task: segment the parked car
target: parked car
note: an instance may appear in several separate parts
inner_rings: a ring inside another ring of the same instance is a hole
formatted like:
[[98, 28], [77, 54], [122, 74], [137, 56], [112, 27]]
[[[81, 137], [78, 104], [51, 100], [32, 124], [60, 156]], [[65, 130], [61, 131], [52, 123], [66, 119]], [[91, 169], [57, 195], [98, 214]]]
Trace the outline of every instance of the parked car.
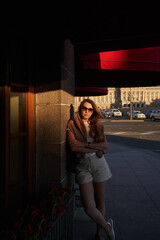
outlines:
[[[132, 118], [137, 119], [145, 119], [146, 117], [146, 115], [140, 111], [133, 111], [132, 114]], [[127, 114], [130, 118], [130, 111], [128, 111]]]
[[111, 116], [118, 117], [122, 117], [122, 112], [118, 109], [111, 109], [110, 112]]
[[104, 112], [103, 113], [106, 118], [110, 118], [111, 116], [109, 111], [108, 110], [104, 110]]
[[128, 117], [130, 117], [130, 111], [128, 111], [127, 114]]
[[160, 120], [160, 110], [153, 110], [151, 113], [150, 117], [152, 121], [159, 120]]
[[134, 111], [133, 114], [133, 118], [138, 119], [145, 119], [146, 117], [146, 115], [140, 111]]
[[107, 110], [101, 110], [101, 113], [105, 116], [103, 117], [110, 118], [111, 117], [110, 112]]
[[150, 118], [151, 114], [153, 110], [150, 110], [146, 111], [145, 116], [146, 114], [146, 118]]

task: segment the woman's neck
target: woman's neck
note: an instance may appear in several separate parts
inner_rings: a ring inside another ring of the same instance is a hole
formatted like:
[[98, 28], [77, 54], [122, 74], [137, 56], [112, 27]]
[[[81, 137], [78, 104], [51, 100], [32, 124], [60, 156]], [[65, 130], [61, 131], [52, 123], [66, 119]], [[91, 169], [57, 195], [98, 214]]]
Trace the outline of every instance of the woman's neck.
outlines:
[[81, 120], [85, 123], [89, 123], [90, 122], [89, 119], [83, 119]]
[[90, 120], [86, 119], [82, 119], [83, 122], [88, 122]]

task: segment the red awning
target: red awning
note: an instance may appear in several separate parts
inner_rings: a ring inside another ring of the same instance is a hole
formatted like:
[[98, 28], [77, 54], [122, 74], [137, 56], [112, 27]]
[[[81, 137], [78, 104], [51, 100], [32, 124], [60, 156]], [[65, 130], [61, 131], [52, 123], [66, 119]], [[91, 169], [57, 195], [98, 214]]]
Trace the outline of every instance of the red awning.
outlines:
[[75, 95], [78, 96], [94, 96], [107, 95], [108, 93], [108, 88], [104, 87], [75, 87]]
[[160, 72], [160, 47], [147, 47], [149, 48], [130, 49], [126, 50], [112, 51], [96, 53], [83, 55], [80, 56], [83, 63], [83, 68], [86, 69], [99, 69], [118, 70], [122, 70], [143, 71], [149, 71]]

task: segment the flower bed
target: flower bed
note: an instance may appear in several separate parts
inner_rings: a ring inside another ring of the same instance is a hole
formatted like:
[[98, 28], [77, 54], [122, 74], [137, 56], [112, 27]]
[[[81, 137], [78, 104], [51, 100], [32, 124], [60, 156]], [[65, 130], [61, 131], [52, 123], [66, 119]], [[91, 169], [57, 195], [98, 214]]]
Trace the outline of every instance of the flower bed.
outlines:
[[58, 188], [55, 184], [51, 184], [49, 193], [47, 198], [41, 200], [38, 204], [34, 205], [28, 205], [23, 211], [18, 209], [18, 218], [15, 223], [12, 229], [8, 229], [0, 235], [0, 239], [11, 240], [49, 240], [72, 239], [72, 235], [73, 213], [73, 192], [70, 187], [66, 188]]

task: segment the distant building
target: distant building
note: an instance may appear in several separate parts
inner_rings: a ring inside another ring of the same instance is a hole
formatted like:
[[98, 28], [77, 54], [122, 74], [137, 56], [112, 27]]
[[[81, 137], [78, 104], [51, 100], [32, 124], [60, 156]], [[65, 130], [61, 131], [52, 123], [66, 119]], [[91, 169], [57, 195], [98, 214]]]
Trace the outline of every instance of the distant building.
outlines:
[[[78, 109], [78, 107], [81, 101], [86, 98], [92, 99], [100, 109], [110, 109], [111, 106], [117, 104], [117, 99], [119, 99], [120, 98], [119, 89], [113, 88], [108, 88], [108, 95], [100, 96], [91, 96], [79, 97], [75, 97], [75, 108], [76, 112]], [[119, 103], [118, 104], [119, 106]]]
[[133, 103], [135, 108], [141, 108], [149, 106], [152, 107], [160, 107], [160, 86], [156, 86], [152, 87], [142, 87], [122, 88], [108, 88], [108, 95], [101, 96], [97, 96], [87, 97], [89, 96], [83, 97], [75, 97], [75, 111], [77, 111], [80, 103], [83, 99], [88, 98], [92, 99], [97, 105], [100, 109], [109, 109], [113, 107], [119, 108], [124, 107], [129, 107], [131, 102]]
[[143, 87], [125, 88], [121, 88], [121, 95], [122, 107], [126, 107], [130, 106], [130, 102], [132, 102], [134, 104], [135, 108], [142, 107], [140, 108], [149, 106], [152, 107], [160, 107], [160, 86], [155, 86], [153, 87]]

